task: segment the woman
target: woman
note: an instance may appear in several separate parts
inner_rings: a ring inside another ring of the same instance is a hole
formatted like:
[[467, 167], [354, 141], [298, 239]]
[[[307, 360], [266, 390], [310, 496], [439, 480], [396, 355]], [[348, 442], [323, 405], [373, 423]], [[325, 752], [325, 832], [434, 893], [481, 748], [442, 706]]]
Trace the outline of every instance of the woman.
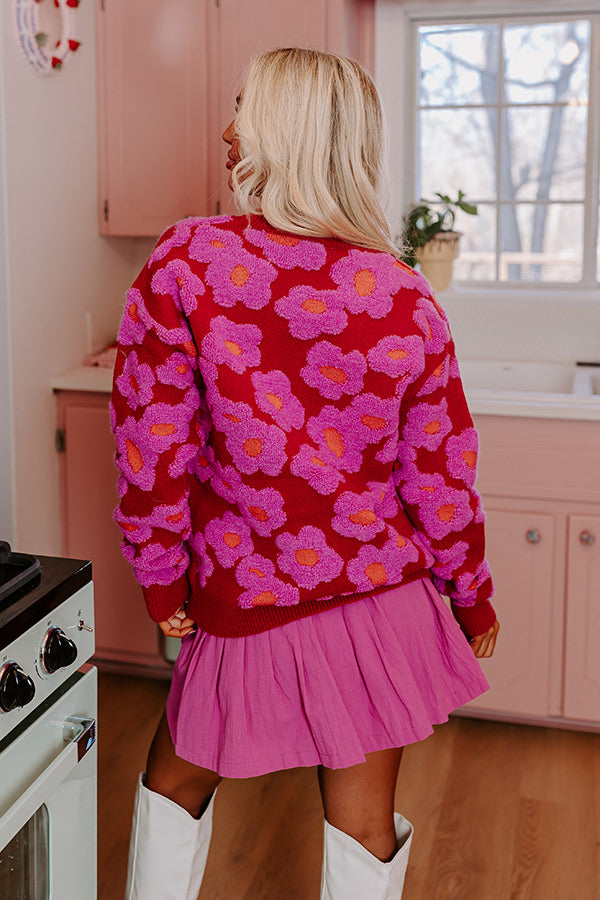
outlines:
[[[244, 215], [182, 220], [164, 233], [128, 295], [120, 333], [112, 401], [121, 499], [115, 514], [124, 534], [123, 553], [132, 564], [150, 614], [166, 635], [183, 638], [168, 700], [137, 787], [127, 886], [128, 900], [193, 900], [200, 888], [209, 845], [215, 791], [222, 777], [248, 777], [291, 767], [316, 765], [325, 812], [322, 899], [398, 898], [402, 891], [413, 828], [392, 806], [402, 747], [431, 735], [432, 725], [489, 687], [475, 658], [492, 656], [499, 626], [489, 600], [493, 587], [484, 555], [483, 511], [474, 487], [478, 440], [466, 405], [447, 321], [423, 277], [399, 262], [377, 195], [383, 142], [380, 104], [372, 80], [357, 63], [331, 54], [289, 48], [264, 54], [252, 61], [235, 117], [225, 133], [231, 187]], [[437, 591], [450, 596], [454, 618]]]

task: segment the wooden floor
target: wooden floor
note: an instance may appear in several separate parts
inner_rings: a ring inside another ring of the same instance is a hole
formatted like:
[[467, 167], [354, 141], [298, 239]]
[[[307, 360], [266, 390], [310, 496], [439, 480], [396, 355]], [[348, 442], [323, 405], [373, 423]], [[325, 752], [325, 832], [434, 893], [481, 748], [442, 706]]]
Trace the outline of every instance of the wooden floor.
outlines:
[[[405, 748], [397, 787], [396, 808], [413, 822], [416, 831], [402, 900], [600, 900], [600, 735], [453, 717], [425, 741]], [[315, 769], [296, 769], [252, 779], [222, 781], [215, 805], [213, 841], [199, 900], [318, 900], [321, 858], [322, 813]], [[130, 822], [137, 773], [144, 768], [147, 749], [168, 692], [167, 682], [104, 674], [100, 676], [99, 725], [99, 900], [123, 900]]]

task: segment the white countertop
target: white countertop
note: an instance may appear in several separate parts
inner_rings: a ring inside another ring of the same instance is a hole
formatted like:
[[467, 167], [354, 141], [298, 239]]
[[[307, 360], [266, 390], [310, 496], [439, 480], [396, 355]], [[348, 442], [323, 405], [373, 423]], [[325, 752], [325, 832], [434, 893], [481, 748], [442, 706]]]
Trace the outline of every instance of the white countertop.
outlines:
[[[600, 394], [578, 394], [566, 390], [575, 371], [573, 365], [558, 363], [506, 363], [471, 360], [463, 360], [461, 364], [461, 371], [470, 410], [473, 415], [487, 415], [588, 420], [600, 420]], [[51, 379], [52, 390], [62, 390], [110, 393], [112, 386], [112, 369], [92, 366], [80, 366]], [[531, 385], [535, 390], [519, 389], [518, 384]]]

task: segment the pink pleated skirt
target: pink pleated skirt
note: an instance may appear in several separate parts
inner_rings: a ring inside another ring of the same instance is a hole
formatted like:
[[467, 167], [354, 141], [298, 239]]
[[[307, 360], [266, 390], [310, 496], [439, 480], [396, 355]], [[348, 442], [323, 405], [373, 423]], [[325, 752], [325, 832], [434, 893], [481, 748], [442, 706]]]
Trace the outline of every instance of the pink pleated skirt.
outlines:
[[322, 764], [330, 768], [343, 768], [364, 762], [366, 753], [421, 741], [433, 732], [433, 725], [447, 721], [448, 714], [490, 688], [479, 664], [447, 605], [429, 580], [420, 580], [285, 624], [261, 633], [235, 638], [214, 636], [199, 629], [182, 640], [167, 702], [167, 719], [177, 756], [230, 778], [246, 778], [284, 769]]

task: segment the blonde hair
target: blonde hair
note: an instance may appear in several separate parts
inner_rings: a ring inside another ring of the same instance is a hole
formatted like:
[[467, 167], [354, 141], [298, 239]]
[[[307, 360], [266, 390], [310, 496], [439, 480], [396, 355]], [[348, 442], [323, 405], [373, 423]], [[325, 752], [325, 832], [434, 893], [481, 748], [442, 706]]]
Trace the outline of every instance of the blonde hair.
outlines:
[[241, 210], [247, 213], [260, 212], [273, 227], [296, 234], [317, 237], [335, 237], [359, 246], [398, 254], [378, 196], [383, 150], [383, 117], [378, 93], [372, 78], [357, 62], [335, 54], [298, 48], [273, 50], [256, 56], [249, 65], [234, 125], [240, 144], [240, 160], [231, 173], [234, 196]]

